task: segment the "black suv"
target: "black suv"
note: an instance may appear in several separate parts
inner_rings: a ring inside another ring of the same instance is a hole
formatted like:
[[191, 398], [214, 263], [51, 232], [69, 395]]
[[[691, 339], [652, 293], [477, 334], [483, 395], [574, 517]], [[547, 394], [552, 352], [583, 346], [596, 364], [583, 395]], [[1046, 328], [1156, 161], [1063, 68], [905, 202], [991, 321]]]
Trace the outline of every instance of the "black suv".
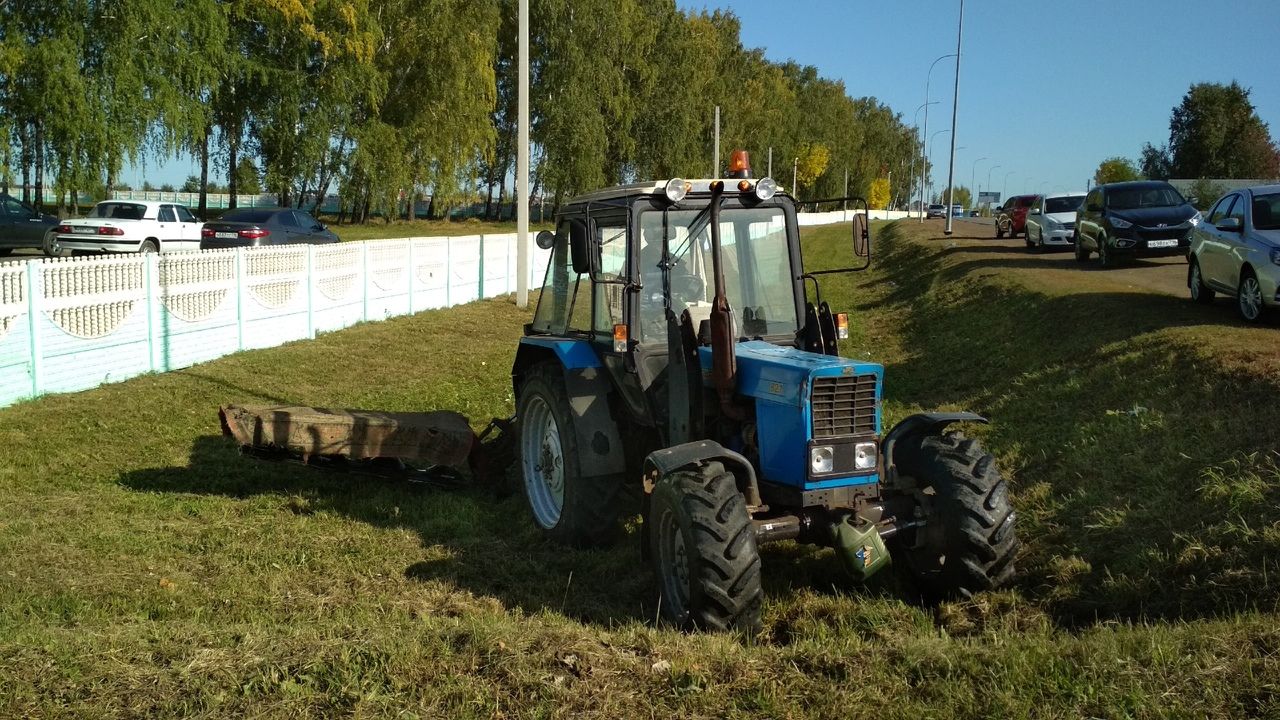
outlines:
[[1076, 231], [1073, 240], [1076, 260], [1084, 262], [1096, 251], [1101, 267], [1112, 267], [1120, 256], [1155, 256], [1184, 255], [1188, 252], [1192, 228], [1200, 222], [1200, 215], [1174, 187], [1164, 181], [1132, 181], [1100, 185], [1089, 192], [1077, 215]]

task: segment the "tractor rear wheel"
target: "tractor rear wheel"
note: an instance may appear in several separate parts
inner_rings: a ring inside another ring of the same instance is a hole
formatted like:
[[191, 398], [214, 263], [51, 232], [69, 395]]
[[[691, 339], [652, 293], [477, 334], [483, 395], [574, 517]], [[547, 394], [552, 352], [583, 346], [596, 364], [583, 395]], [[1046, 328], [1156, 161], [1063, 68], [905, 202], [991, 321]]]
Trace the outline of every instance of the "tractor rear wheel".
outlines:
[[912, 573], [929, 600], [962, 598], [1003, 585], [1013, 576], [1014, 557], [1020, 545], [1014, 532], [1015, 516], [1006, 486], [993, 460], [975, 441], [955, 432], [940, 436], [930, 436], [903, 445], [895, 454], [901, 480], [900, 490], [912, 492], [925, 510], [925, 526], [905, 533], [894, 543], [897, 557]]
[[584, 477], [581, 473], [574, 422], [559, 363], [547, 362], [531, 368], [521, 388], [517, 408], [520, 465], [526, 496], [536, 524], [553, 540], [577, 546], [596, 546], [609, 544], [615, 539], [623, 478], [619, 476]]
[[707, 462], [697, 469], [676, 471], [660, 479], [653, 489], [649, 513], [651, 553], [659, 583], [661, 616], [682, 629], [740, 630], [753, 633], [760, 629], [762, 600], [761, 564], [754, 528], [735, 479], [719, 462]]

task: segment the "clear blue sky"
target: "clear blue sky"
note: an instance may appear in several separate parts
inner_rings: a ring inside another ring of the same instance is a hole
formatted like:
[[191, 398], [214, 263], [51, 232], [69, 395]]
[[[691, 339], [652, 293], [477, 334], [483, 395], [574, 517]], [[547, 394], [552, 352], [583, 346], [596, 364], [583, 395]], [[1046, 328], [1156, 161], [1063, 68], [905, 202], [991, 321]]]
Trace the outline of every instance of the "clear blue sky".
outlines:
[[[975, 159], [990, 158], [977, 164], [977, 184], [984, 186], [990, 168], [993, 188], [1011, 193], [1082, 188], [1101, 160], [1118, 154], [1136, 160], [1143, 142], [1167, 142], [1169, 115], [1193, 82], [1238, 82], [1252, 90], [1252, 100], [1275, 138], [1280, 129], [1280, 0], [1229, 0], [1217, 4], [1182, 0], [1077, 0], [1069, 3], [1043, 0], [968, 0], [965, 9], [957, 138], [956, 183], [969, 185]], [[955, 51], [959, 0], [811, 0], [786, 3], [778, 0], [724, 0], [717, 2], [677, 0], [684, 10], [728, 8], [741, 19], [743, 44], [764, 49], [769, 59], [815, 65], [823, 76], [844, 81], [851, 96], [876, 96], [911, 123], [925, 96], [926, 71], [935, 58]], [[929, 107], [929, 133], [949, 127], [954, 65], [950, 58], [936, 64], [929, 95], [940, 104]], [[194, 169], [189, 158], [127, 170], [124, 179], [140, 187], [142, 180], [179, 185]], [[935, 186], [946, 182], [947, 134], [934, 140]]]
[[[998, 165], [990, 180], [998, 192], [1008, 171], [1008, 193], [1082, 189], [1102, 159], [1119, 154], [1137, 161], [1143, 143], [1164, 144], [1168, 139], [1170, 113], [1193, 83], [1235, 81], [1252, 90], [1251, 101], [1276, 138], [1280, 129], [1280, 0], [1228, 0], [1217, 4], [1184, 0], [1019, 0], [968, 0], [965, 5], [957, 129], [956, 177], [957, 184], [969, 185], [975, 159], [992, 158], [977, 164], [978, 184], [985, 185], [988, 168]], [[843, 80], [851, 96], [876, 96], [911, 123], [917, 107], [925, 101], [926, 74], [935, 57], [955, 52], [959, 0], [814, 0], [786, 3], [775, 0], [677, 1], [684, 10], [727, 8], [740, 18], [744, 45], [763, 48], [770, 59], [816, 66], [824, 77]], [[949, 127], [955, 68], [950, 59], [939, 62], [932, 73], [929, 99], [943, 101], [929, 108], [929, 133]], [[946, 184], [948, 134], [934, 140], [935, 185]]]

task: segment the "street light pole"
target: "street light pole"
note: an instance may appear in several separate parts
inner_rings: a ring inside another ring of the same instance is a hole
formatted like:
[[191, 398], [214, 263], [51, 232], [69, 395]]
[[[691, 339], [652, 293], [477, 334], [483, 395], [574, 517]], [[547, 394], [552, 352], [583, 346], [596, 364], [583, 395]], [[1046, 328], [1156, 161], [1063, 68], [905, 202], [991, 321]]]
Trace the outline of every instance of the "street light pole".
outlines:
[[997, 164], [990, 168], [988, 172], [987, 184], [988, 192], [990, 191], [991, 185], [991, 175], [994, 170], [1002, 168], [1002, 165]]
[[[926, 84], [925, 115], [922, 138], [923, 145], [923, 138], [928, 135], [927, 125], [928, 119], [928, 106], [930, 104], [930, 91], [931, 73], [934, 67], [939, 61], [955, 56], [952, 54], [947, 54], [936, 58], [930, 66], [927, 76]], [[927, 167], [928, 159], [926, 157], [921, 169], [921, 188], [920, 192], [921, 204], [921, 218], [920, 222], [922, 223], [926, 214], [924, 211], [925, 174], [928, 169]]]
[[948, 204], [944, 234], [950, 236], [952, 232], [953, 219], [950, 204], [954, 202], [954, 170], [956, 146], [956, 129], [958, 110], [958, 95], [963, 23], [964, 5], [964, 0], [960, 0], [957, 40], [954, 87], [953, 94], [953, 108], [951, 130], [951, 146], [948, 176]]
[[[926, 164], [931, 162], [932, 154], [932, 146], [934, 138], [938, 135], [951, 132], [950, 130], [944, 129], [936, 132], [929, 138], [928, 150], [926, 160]], [[929, 194], [931, 200], [932, 198], [932, 185], [930, 181], [929, 186]], [[929, 178], [931, 182], [931, 173]]]
[[529, 233], [529, 172], [530, 168], [529, 141], [529, 0], [519, 0], [518, 15], [518, 138], [517, 161], [517, 286], [516, 303], [519, 308], [527, 308], [528, 302], [531, 252]]
[[971, 195], [970, 200], [970, 209], [976, 206], [976, 200], [974, 184], [976, 168], [976, 165], [980, 162], [989, 159], [984, 156], [973, 161], [971, 168], [971, 181], [969, 189]]
[[[908, 213], [910, 199], [916, 194], [910, 186], [916, 178], [915, 167], [918, 158], [923, 150], [924, 136], [920, 133], [919, 116], [920, 111], [929, 105], [938, 104], [938, 100], [933, 102], [923, 103], [916, 109], [913, 123], [915, 130], [912, 141], [913, 142], [912, 159], [908, 177], [907, 199]], [[920, 209], [922, 218], [924, 214], [923, 205]], [[917, 140], [920, 144], [919, 150], [915, 147]]]
[[1011, 170], [1006, 173], [1002, 186], [1002, 199], [1007, 193], [1007, 182], [1010, 175], [1016, 174], [1016, 171]]

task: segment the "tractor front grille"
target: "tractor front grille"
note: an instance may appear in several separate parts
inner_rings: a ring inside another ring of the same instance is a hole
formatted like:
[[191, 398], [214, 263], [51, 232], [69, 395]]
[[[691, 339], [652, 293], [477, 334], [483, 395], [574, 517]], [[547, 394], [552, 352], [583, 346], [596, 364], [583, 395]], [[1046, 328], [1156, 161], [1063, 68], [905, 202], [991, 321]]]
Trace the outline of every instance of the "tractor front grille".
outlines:
[[813, 437], [820, 438], [859, 434], [873, 434], [876, 429], [875, 421], [876, 405], [876, 375], [869, 374], [856, 376], [822, 377], [814, 380], [811, 401]]

